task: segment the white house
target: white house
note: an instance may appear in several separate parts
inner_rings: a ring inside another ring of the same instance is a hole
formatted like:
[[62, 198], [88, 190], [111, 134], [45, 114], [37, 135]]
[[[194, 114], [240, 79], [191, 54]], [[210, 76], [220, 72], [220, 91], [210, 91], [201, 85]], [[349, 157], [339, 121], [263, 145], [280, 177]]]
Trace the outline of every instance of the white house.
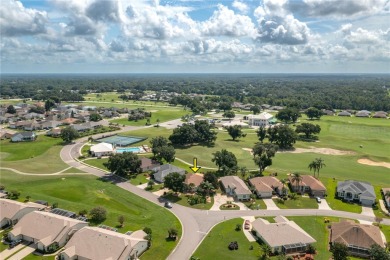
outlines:
[[227, 195], [233, 196], [235, 199], [242, 200], [249, 200], [252, 193], [247, 186], [239, 177], [235, 176], [225, 176], [220, 178], [220, 181]]
[[0, 228], [5, 227], [3, 226], [13, 225], [17, 223], [23, 216], [31, 212], [45, 208], [45, 207], [46, 206], [31, 202], [25, 203], [7, 199], [0, 199]]
[[277, 252], [286, 254], [290, 254], [304, 252], [306, 251], [308, 245], [316, 242], [317, 241], [313, 238], [293, 221], [289, 221], [289, 220], [282, 216], [278, 216], [274, 218], [276, 223], [270, 223], [266, 220], [259, 218], [252, 222], [252, 230], [255, 231], [257, 237], [261, 239], [265, 243], [270, 246], [273, 253]]
[[34, 141], [36, 138], [37, 137], [35, 133], [33, 132], [20, 132], [15, 134], [11, 137], [11, 141], [13, 142], [30, 141]]
[[352, 201], [357, 201], [361, 203], [362, 205], [371, 206], [375, 203], [376, 197], [375, 192], [373, 186], [369, 183], [360, 181], [346, 180], [347, 181], [342, 181], [338, 182], [337, 187], [337, 196], [345, 200]]
[[99, 157], [103, 156], [107, 156], [112, 154], [114, 150], [113, 147], [113, 145], [109, 143], [105, 143], [104, 142], [91, 146], [90, 151], [93, 157], [94, 156]]
[[137, 259], [142, 253], [148, 249], [148, 242], [145, 238], [146, 234], [144, 231], [140, 230], [133, 232], [129, 235], [95, 227], [85, 227], [76, 232], [66, 245], [64, 251], [60, 252], [59, 259], [65, 260], [84, 259], [104, 260], [109, 259], [116, 259], [120, 260]]
[[20, 239], [25, 241], [34, 243], [38, 250], [45, 252], [50, 252], [55, 250], [60, 247], [64, 246], [66, 243], [76, 231], [88, 225], [88, 223], [86, 222], [66, 217], [47, 212], [38, 211], [34, 211], [25, 215], [14, 227], [12, 231], [10, 231], [8, 235], [10, 240], [14, 241]]
[[262, 112], [261, 114], [257, 115], [248, 115], [248, 124], [251, 126], [265, 127], [273, 123], [274, 119], [274, 116], [271, 114], [267, 112]]

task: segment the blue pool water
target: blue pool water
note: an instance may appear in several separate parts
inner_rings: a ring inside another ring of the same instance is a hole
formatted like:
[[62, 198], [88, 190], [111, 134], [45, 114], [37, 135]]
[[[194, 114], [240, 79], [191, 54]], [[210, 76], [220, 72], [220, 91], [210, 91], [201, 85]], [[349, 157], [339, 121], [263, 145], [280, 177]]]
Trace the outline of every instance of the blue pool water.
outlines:
[[116, 151], [118, 153], [129, 152], [138, 153], [142, 150], [140, 148], [136, 147], [130, 147], [128, 148], [117, 148]]

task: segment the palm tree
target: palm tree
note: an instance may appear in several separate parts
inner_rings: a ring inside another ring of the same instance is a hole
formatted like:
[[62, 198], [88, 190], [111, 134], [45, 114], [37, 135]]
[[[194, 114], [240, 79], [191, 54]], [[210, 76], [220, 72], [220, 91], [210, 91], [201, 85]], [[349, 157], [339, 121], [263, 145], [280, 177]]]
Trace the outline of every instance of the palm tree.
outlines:
[[296, 192], [300, 191], [299, 190], [299, 184], [302, 180], [302, 177], [300, 173], [293, 173], [293, 175], [292, 179], [291, 179], [293, 183], [296, 183]]
[[261, 244], [261, 249], [263, 254], [262, 255], [262, 259], [268, 259], [268, 258], [270, 255], [272, 251], [270, 246], [269, 245], [264, 243], [265, 244]]
[[244, 165], [243, 167], [240, 167], [240, 170], [242, 178], [245, 179], [246, 175], [247, 169]]
[[320, 169], [323, 169], [321, 168], [327, 166], [324, 164], [324, 160], [321, 158], [315, 158], [315, 160], [314, 160], [309, 164], [308, 168], [311, 170], [313, 170], [314, 176], [315, 178], [315, 174], [317, 171], [317, 178], [319, 177], [319, 173]]
[[206, 196], [210, 196], [210, 193], [213, 192], [214, 188], [214, 187], [211, 183], [207, 181], [203, 181], [200, 185], [201, 188], [204, 192]]
[[279, 181], [282, 183], [282, 195], [286, 195], [287, 194], [287, 190], [285, 186], [286, 186], [287, 180], [288, 179], [283, 179]]

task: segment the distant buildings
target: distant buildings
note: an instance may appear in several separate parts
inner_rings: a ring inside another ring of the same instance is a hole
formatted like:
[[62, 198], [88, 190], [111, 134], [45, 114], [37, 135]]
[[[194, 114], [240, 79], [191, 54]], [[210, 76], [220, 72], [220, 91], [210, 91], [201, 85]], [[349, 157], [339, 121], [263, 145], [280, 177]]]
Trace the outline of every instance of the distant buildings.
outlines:
[[270, 125], [271, 124], [275, 123], [275, 120], [273, 115], [267, 112], [264, 112], [258, 115], [248, 115], [248, 124], [253, 127], [254, 126], [261, 127], [265, 127]]

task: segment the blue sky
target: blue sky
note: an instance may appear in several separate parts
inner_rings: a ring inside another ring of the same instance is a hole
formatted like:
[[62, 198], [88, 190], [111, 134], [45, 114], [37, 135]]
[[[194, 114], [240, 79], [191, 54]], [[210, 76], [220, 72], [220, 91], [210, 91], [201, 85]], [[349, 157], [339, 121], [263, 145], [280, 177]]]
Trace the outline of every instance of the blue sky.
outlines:
[[151, 72], [162, 73], [201, 72], [296, 73], [390, 73], [390, 0], [232, 0], [218, 1], [188, 0], [39, 0], [3, 0], [0, 5], [1, 61], [1, 73], [146, 73]]

